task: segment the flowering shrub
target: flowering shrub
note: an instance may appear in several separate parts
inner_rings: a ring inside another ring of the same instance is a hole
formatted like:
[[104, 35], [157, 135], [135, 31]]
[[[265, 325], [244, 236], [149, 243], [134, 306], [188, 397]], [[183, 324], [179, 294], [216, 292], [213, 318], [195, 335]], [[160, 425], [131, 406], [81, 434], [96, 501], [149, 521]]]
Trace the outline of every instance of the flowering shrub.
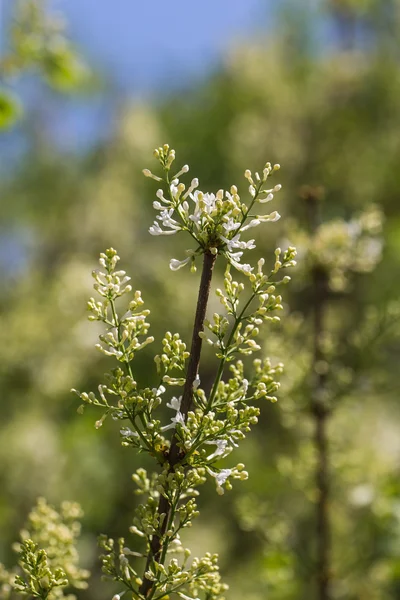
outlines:
[[[267, 189], [267, 180], [280, 166], [267, 164], [261, 175], [244, 172], [249, 184], [250, 202], [243, 203], [234, 185], [229, 192], [205, 193], [198, 190], [198, 179], [193, 179], [188, 187], [179, 179], [190, 170], [187, 165], [171, 176], [175, 153], [166, 145], [154, 152], [163, 172], [159, 176], [146, 169], [144, 175], [164, 184], [157, 192], [153, 206], [159, 213], [149, 231], [153, 235], [173, 235], [180, 231], [187, 232], [195, 243], [183, 260], [172, 258], [169, 266], [174, 271], [190, 263], [192, 271], [196, 271], [196, 258], [204, 257], [190, 353], [178, 333], [167, 332], [162, 341], [162, 351], [154, 358], [159, 380], [157, 387], [139, 389], [135, 378], [133, 361], [136, 353], [155, 340], [149, 335], [148, 310], [144, 308], [141, 292], [136, 290], [121, 314], [117, 309], [117, 303], [122, 296], [132, 296], [130, 278], [118, 265], [120, 258], [112, 247], [100, 255], [100, 269], [93, 272], [95, 289], [101, 299], [89, 299], [90, 320], [104, 322], [105, 330], [97, 347], [102, 353], [117, 360], [117, 365], [107, 376], [107, 383], [98, 385], [98, 394], [75, 391], [81, 400], [80, 412], [89, 404], [103, 411], [95, 424], [98, 429], [108, 416], [121, 422], [121, 443], [147, 453], [154, 458], [157, 470], [149, 475], [142, 467], [132, 476], [139, 494], [144, 496], [144, 502], [137, 507], [129, 532], [134, 536], [131, 540], [101, 538], [103, 572], [132, 593], [134, 598], [166, 599], [173, 594], [185, 599], [201, 596], [210, 600], [222, 599], [227, 586], [221, 582], [216, 556], [208, 553], [203, 557], [190, 560], [190, 550], [181, 545], [181, 533], [199, 513], [196, 505], [197, 489], [209, 477], [214, 479], [218, 494], [231, 489], [233, 480], [249, 477], [242, 462], [228, 467], [221, 463], [257, 421], [260, 409], [251, 403], [263, 398], [274, 402], [282, 365], [272, 365], [269, 360], [254, 359], [252, 375], [245, 378], [244, 363], [238, 357], [252, 354], [261, 348], [255, 341], [264, 322], [280, 320], [275, 313], [282, 308], [282, 298], [275, 290], [289, 281], [290, 277], [281, 275], [281, 271], [295, 265], [295, 248], [276, 249], [272, 268], [265, 272], [262, 257], [255, 268], [241, 261], [244, 251], [256, 248], [253, 240], [243, 241], [241, 237], [244, 232], [263, 223], [279, 219], [279, 213], [257, 214], [256, 207], [272, 200], [280, 185]], [[211, 320], [205, 318], [215, 260], [220, 256], [227, 261], [223, 290], [215, 290], [224, 310], [223, 314], [214, 314]], [[214, 348], [218, 364], [214, 381], [209, 391], [202, 388], [199, 370], [201, 349], [203, 340]], [[170, 421], [163, 425], [157, 410], [163, 402], [173, 412]], [[248, 285], [234, 280], [231, 267], [248, 277]], [[223, 378], [229, 362], [230, 377]]]

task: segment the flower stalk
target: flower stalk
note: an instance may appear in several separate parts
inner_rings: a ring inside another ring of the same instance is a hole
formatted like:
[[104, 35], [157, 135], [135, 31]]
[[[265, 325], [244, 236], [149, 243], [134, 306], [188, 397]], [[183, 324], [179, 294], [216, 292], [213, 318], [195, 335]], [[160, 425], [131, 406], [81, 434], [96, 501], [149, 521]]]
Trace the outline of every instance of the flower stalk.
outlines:
[[[203, 339], [199, 334], [204, 331], [204, 323], [209, 296], [214, 266], [217, 256], [209, 252], [204, 252], [203, 266], [199, 290], [193, 329], [191, 347], [186, 378], [180, 408], [184, 422], [189, 412], [193, 407], [193, 387], [198, 374]], [[173, 516], [174, 508], [165, 496], [161, 494], [158, 506], [158, 516], [165, 515], [161, 529], [161, 535], [155, 535], [151, 542], [151, 549], [146, 563], [145, 574], [148, 570], [152, 560], [160, 562], [162, 550], [162, 540]], [[173, 471], [175, 466], [182, 457], [175, 428], [168, 456], [169, 470]], [[140, 591], [146, 598], [154, 583], [144, 574]]]

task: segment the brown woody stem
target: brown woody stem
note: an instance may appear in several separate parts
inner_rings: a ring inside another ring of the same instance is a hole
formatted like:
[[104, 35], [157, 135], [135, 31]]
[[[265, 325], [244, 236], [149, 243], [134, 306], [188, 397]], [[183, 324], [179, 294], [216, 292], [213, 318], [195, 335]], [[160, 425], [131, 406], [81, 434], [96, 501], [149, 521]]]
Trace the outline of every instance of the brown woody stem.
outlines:
[[[202, 339], [199, 334], [204, 331], [204, 323], [209, 296], [214, 265], [216, 260], [216, 256], [207, 250], [204, 255], [203, 265], [193, 329], [191, 347], [185, 383], [181, 403], [180, 411], [186, 421], [188, 413], [193, 407], [193, 385], [198, 373], [202, 346]], [[171, 506], [167, 497], [160, 495], [158, 510], [159, 515], [165, 514], [162, 526], [159, 535], [154, 535], [151, 541], [150, 548], [145, 569], [145, 573], [149, 569], [153, 560], [159, 562], [162, 555], [162, 540], [167, 529], [171, 514]], [[184, 452], [179, 448], [177, 435], [175, 429], [172, 439], [168, 457], [169, 471], [173, 471], [175, 467], [181, 460], [184, 456]], [[142, 584], [140, 588], [140, 593], [147, 597], [151, 597], [153, 593], [150, 593], [155, 583], [147, 579], [144, 574]]]
[[[316, 512], [316, 572], [317, 600], [330, 600], [331, 574], [331, 533], [329, 511], [329, 498], [330, 494], [329, 481], [329, 454], [327, 426], [330, 414], [330, 410], [323, 397], [326, 386], [326, 372], [321, 366], [325, 360], [325, 356], [322, 342], [325, 328], [325, 314], [329, 293], [327, 273], [323, 266], [316, 265], [312, 271], [313, 293], [312, 303], [313, 311], [313, 347], [311, 397], [310, 409], [314, 419], [314, 442], [317, 460], [315, 478], [317, 491]], [[315, 235], [321, 222], [320, 200], [318, 190], [308, 189], [304, 197], [308, 204], [311, 229], [311, 235]]]
[[321, 343], [324, 330], [324, 318], [326, 298], [326, 274], [316, 269], [313, 275], [315, 299], [314, 312], [314, 342], [313, 371], [314, 381], [312, 393], [311, 408], [315, 423], [314, 442], [317, 456], [316, 475], [317, 498], [316, 509], [316, 535], [317, 547], [316, 574], [318, 594], [318, 600], [330, 600], [330, 552], [331, 540], [329, 510], [329, 455], [327, 426], [330, 413], [322, 397], [325, 386], [326, 375], [318, 367], [324, 359], [324, 355]]

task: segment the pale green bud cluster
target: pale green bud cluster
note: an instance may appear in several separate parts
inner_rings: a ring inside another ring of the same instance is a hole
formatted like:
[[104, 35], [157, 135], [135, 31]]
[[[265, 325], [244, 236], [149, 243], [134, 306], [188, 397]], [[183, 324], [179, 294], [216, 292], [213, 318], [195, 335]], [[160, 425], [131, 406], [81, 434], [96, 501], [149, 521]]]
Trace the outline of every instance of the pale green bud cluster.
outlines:
[[[155, 561], [150, 569], [145, 572], [145, 577], [156, 584], [157, 593], [156, 598], [161, 599], [170, 598], [170, 594], [175, 594], [184, 600], [192, 600], [199, 597], [199, 592], [205, 594], [205, 598], [212, 600], [225, 600], [223, 595], [228, 586], [221, 582], [218, 564], [218, 555], [206, 553], [204, 557], [191, 559], [191, 552], [187, 549], [182, 549], [181, 559], [169, 558], [163, 563]], [[142, 579], [131, 565], [131, 558], [141, 556], [140, 553], [131, 551], [125, 544], [125, 539], [120, 537], [116, 543], [112, 538], [101, 536], [99, 543], [104, 553], [101, 556], [104, 574], [130, 589], [132, 588], [132, 582], [136, 587], [141, 585]], [[187, 595], [181, 590], [185, 589]], [[134, 592], [134, 597], [139, 597]], [[174, 547], [173, 542], [169, 544]]]
[[276, 376], [282, 375], [283, 369], [283, 363], [279, 363], [274, 367], [272, 367], [269, 357], [262, 361], [259, 359], [254, 360], [253, 364], [254, 368], [254, 374], [252, 384], [255, 388], [255, 398], [258, 399], [263, 397], [272, 402], [276, 402], [277, 400], [276, 396], [272, 396], [280, 387], [279, 383], [275, 381]]
[[[221, 593], [227, 588], [220, 581], [216, 555], [212, 556], [207, 554], [202, 559], [194, 558], [189, 564], [190, 550], [182, 546], [180, 535], [181, 530], [191, 526], [192, 519], [199, 515], [194, 498], [198, 493], [195, 487], [205, 482], [205, 470], [194, 468], [187, 472], [181, 467], [172, 473], [165, 470], [158, 476], [147, 477], [145, 469], [139, 469], [133, 476], [133, 481], [138, 485], [138, 493], [147, 495], [147, 502], [139, 506], [135, 513], [133, 524], [129, 529], [130, 533], [139, 538], [139, 551], [131, 550], [124, 538], [120, 538], [117, 543], [105, 536], [101, 536], [100, 545], [104, 552], [101, 558], [104, 573], [131, 588], [132, 583], [140, 587], [142, 579], [135, 567], [135, 559], [145, 557], [145, 548], [140, 551], [140, 539], [143, 544], [149, 536], [160, 535], [165, 551], [162, 562], [154, 561], [151, 567], [146, 573], [147, 580], [157, 582], [157, 594], [171, 593], [186, 586], [189, 594], [202, 590], [210, 594], [206, 597], [222, 600]], [[157, 513], [159, 495], [167, 493], [169, 500], [174, 507], [174, 518], [169, 520], [164, 535], [162, 529], [166, 515]], [[183, 558], [179, 559], [166, 557], [176, 554]]]
[[29, 539], [22, 542], [19, 553], [19, 562], [21, 567], [24, 572], [23, 576], [16, 575], [15, 580], [14, 587], [16, 591], [26, 595], [38, 598], [46, 598], [52, 593], [55, 588], [64, 587], [68, 586], [68, 580], [64, 571], [62, 568], [56, 568], [52, 571], [49, 565], [48, 557], [46, 551], [39, 548], [32, 540]]
[[[60, 513], [52, 507], [41, 497], [36, 506], [29, 515], [27, 527], [21, 531], [21, 542], [14, 544], [14, 549], [18, 554], [19, 570], [12, 574], [8, 573], [0, 564], [0, 598], [8, 598], [12, 591], [44, 600], [62, 598], [64, 587], [80, 589], [86, 588], [89, 572], [78, 566], [78, 554], [76, 546], [81, 529], [79, 520], [83, 515], [80, 507], [77, 503], [62, 502]], [[69, 594], [69, 598], [75, 598]]]
[[172, 334], [168, 331], [162, 341], [163, 351], [161, 355], [157, 355], [154, 359], [157, 366], [157, 372], [165, 374], [174, 369], [183, 370], [185, 369], [185, 363], [188, 358], [190, 353], [186, 351], [186, 345], [180, 338], [179, 333]]
[[[273, 268], [268, 274], [264, 274], [263, 270], [265, 259], [259, 259], [257, 272], [249, 275], [253, 293], [242, 311], [238, 311], [240, 295], [245, 288], [244, 284], [233, 280], [230, 270], [230, 265], [227, 266], [224, 279], [224, 293], [220, 288], [215, 291], [228, 316], [233, 316], [236, 321], [232, 329], [229, 319], [216, 313], [213, 317], [213, 322], [205, 320], [205, 326], [217, 339], [210, 338], [205, 332], [200, 333], [206, 342], [216, 349], [217, 358], [223, 358], [229, 361], [233, 360], [235, 354], [239, 353], [250, 356], [254, 351], [260, 350], [260, 346], [256, 343], [255, 339], [260, 333], [260, 327], [265, 321], [279, 322], [279, 316], [270, 314], [283, 309], [282, 295], [275, 295], [276, 287], [290, 282], [290, 276], [286, 276], [278, 280], [274, 277], [282, 269], [297, 265], [294, 259], [296, 255], [296, 249], [290, 246], [284, 253], [278, 248], [275, 252], [276, 260]], [[253, 301], [258, 299], [258, 307]]]
[[105, 299], [97, 302], [91, 297], [88, 303], [88, 310], [92, 313], [89, 317], [90, 320], [96, 320], [104, 322], [108, 327], [106, 333], [100, 336], [101, 344], [95, 345], [102, 353], [108, 356], [113, 356], [122, 362], [128, 362], [132, 360], [136, 352], [143, 348], [150, 343], [154, 341], [154, 337], [148, 336], [143, 341], [138, 338], [147, 335], [150, 324], [145, 321], [151, 311], [140, 309], [143, 304], [140, 291], [136, 291], [126, 313], [117, 321], [115, 310], [115, 301], [120, 297], [132, 291], [132, 286], [128, 283], [131, 278], [127, 276], [125, 271], [120, 270], [115, 271], [117, 264], [120, 259], [115, 250], [111, 248], [100, 255], [99, 262], [104, 271], [96, 270], [92, 272], [95, 280], [94, 289]]
[[366, 210], [350, 221], [346, 221], [342, 219], [336, 219], [319, 225], [313, 237], [303, 231], [296, 232], [294, 236], [301, 255], [305, 257], [304, 266], [321, 268], [326, 272], [330, 286], [333, 291], [344, 291], [348, 285], [350, 273], [366, 273], [372, 271], [381, 259], [383, 244], [382, 239], [383, 215], [380, 209], [374, 205], [370, 205]]

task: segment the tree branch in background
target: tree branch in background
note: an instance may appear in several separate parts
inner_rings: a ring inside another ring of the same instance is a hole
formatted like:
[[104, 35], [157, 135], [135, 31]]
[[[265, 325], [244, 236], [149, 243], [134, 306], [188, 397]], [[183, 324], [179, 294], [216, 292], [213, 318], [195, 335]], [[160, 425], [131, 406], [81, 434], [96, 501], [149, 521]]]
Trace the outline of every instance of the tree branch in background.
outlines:
[[[315, 481], [317, 490], [316, 511], [316, 566], [317, 596], [318, 600], [330, 600], [331, 558], [331, 538], [329, 508], [329, 496], [330, 492], [329, 479], [329, 453], [327, 425], [330, 414], [330, 410], [324, 397], [326, 378], [325, 357], [322, 343], [325, 327], [325, 316], [328, 299], [328, 276], [324, 267], [316, 264], [312, 270], [313, 350], [310, 408], [314, 421], [314, 442], [316, 454], [316, 466]], [[321, 189], [308, 188], [305, 198], [309, 209], [310, 235], [315, 235], [321, 223]]]

